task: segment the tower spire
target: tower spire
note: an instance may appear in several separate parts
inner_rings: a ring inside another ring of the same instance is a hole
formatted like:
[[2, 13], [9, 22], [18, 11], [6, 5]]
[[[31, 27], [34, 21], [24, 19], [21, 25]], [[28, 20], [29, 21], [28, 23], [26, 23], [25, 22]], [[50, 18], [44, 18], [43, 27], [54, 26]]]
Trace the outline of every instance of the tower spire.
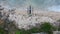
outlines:
[[29, 7], [29, 14], [31, 14], [32, 9], [31, 8], [31, 4]]
[[31, 4], [27, 10], [29, 16], [32, 16], [32, 9]]

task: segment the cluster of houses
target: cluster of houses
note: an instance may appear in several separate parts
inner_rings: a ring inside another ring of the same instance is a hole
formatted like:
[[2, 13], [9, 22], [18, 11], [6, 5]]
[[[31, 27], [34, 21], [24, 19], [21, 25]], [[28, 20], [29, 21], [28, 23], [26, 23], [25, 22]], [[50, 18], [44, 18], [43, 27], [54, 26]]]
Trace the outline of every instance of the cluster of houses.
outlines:
[[[29, 8], [26, 10], [14, 9], [10, 10], [6, 9], [0, 7], [0, 12], [2, 13], [3, 17], [0, 19], [4, 19], [8, 17], [9, 20], [14, 21], [15, 21], [15, 25], [20, 29], [24, 28], [25, 30], [29, 29], [33, 27], [34, 27], [38, 26], [35, 24], [39, 24], [39, 25], [44, 23], [41, 22], [49, 22], [54, 25], [58, 25], [60, 23], [57, 22], [56, 24], [56, 19], [57, 21], [60, 17], [59, 13], [60, 15], [60, 13], [56, 12], [51, 12], [39, 10], [32, 10], [32, 7], [30, 5]], [[33, 34], [34, 34], [34, 33], [33, 32]]]

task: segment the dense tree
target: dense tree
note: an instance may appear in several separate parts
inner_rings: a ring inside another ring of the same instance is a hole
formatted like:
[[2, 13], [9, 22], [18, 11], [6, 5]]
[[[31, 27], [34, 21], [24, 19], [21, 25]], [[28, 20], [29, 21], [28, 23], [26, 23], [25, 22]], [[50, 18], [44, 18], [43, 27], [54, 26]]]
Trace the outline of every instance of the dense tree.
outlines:
[[41, 28], [40, 27], [41, 32], [47, 32], [48, 34], [52, 34], [52, 31], [56, 30], [53, 28], [56, 28], [49, 23], [50, 22], [46, 22], [40, 26]]

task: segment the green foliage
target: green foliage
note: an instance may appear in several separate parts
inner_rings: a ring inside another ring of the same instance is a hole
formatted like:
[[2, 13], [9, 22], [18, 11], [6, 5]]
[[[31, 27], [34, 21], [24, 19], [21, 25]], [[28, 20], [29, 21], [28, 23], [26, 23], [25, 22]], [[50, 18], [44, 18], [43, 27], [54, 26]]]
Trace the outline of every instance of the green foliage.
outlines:
[[15, 34], [20, 34], [20, 31], [18, 30], [17, 29]]
[[17, 29], [15, 33], [18, 34], [31, 34], [29, 32], [23, 29], [19, 29], [21, 30]]
[[31, 33], [36, 33], [40, 32], [39, 29], [39, 28], [34, 27], [31, 29], [26, 31], [29, 31]]
[[32, 28], [28, 30], [20, 29], [22, 30], [18, 30], [17, 29], [16, 34], [29, 34], [34, 33], [45, 32], [49, 34], [52, 34], [52, 31], [55, 30], [55, 26], [54, 28], [49, 22], [45, 22], [44, 24], [41, 24], [39, 28], [35, 27]]
[[54, 27], [48, 22], [44, 22], [46, 23], [42, 24], [40, 29], [42, 32], [46, 32], [50, 34], [52, 34], [52, 32], [54, 29]]
[[3, 29], [0, 28], [0, 34], [3, 34]]
[[52, 27], [53, 26], [48, 23], [45, 23], [41, 25], [41, 30], [45, 32], [47, 32], [51, 30]]
[[[3, 27], [3, 24], [0, 24], [0, 34], [5, 34], [5, 31]], [[1, 23], [1, 22], [0, 21], [0, 23]]]
[[5, 30], [4, 29], [0, 27], [0, 34], [5, 34]]

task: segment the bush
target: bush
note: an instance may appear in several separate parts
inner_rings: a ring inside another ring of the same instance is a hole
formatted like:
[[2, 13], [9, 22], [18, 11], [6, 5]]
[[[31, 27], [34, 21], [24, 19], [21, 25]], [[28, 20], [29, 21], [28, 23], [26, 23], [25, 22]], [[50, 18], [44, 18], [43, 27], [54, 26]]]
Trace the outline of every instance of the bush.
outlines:
[[45, 22], [45, 23], [41, 25], [40, 31], [43, 32], [47, 32], [48, 34], [52, 34], [52, 31], [55, 30], [53, 26], [48, 22]]
[[31, 33], [36, 33], [40, 32], [39, 29], [40, 28], [33, 27], [32, 29], [28, 30], [27, 31]]

